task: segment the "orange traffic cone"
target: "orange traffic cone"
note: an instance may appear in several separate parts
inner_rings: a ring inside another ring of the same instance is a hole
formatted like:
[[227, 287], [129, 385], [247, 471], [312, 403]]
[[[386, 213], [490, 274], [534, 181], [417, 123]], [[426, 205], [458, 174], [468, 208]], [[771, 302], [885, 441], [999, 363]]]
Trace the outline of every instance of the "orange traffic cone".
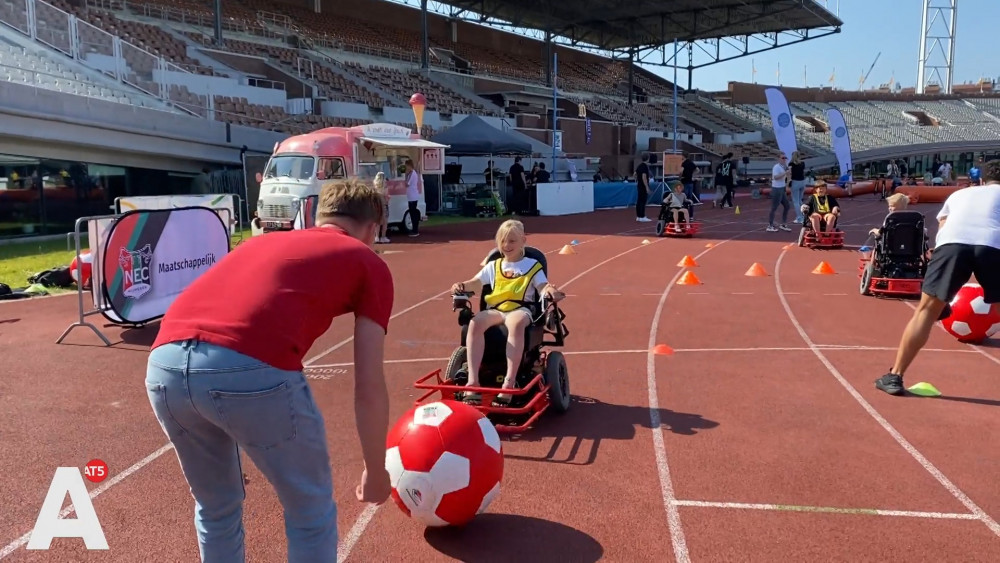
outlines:
[[830, 265], [827, 262], [823, 261], [812, 271], [813, 274], [828, 275], [836, 273]]
[[787, 250], [792, 248], [796, 245], [790, 244], [788, 244], [782, 247], [783, 250]]
[[560, 250], [559, 254], [566, 255], [571, 254], [575, 254], [576, 252], [572, 245], [564, 245], [564, 247]]
[[715, 245], [715, 243], [707, 243], [705, 246], [705, 248], [713, 248]]
[[655, 346], [652, 350], [653, 353], [657, 355], [671, 355], [675, 352], [672, 348], [664, 344], [660, 344]]
[[677, 265], [679, 267], [697, 267], [698, 265], [694, 259], [690, 255], [686, 255]]
[[702, 283], [694, 273], [690, 271], [686, 271], [676, 284], [681, 285], [699, 285]]
[[760, 264], [755, 262], [747, 271], [744, 276], [753, 277], [767, 277], [768, 275], [764, 268]]

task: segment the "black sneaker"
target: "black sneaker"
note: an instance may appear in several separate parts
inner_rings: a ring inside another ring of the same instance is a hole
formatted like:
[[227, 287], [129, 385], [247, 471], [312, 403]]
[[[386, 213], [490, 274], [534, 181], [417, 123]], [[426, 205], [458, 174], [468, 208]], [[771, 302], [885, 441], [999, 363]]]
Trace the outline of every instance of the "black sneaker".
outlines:
[[875, 381], [875, 387], [891, 395], [903, 395], [905, 392], [903, 386], [903, 376], [896, 374], [890, 372]]

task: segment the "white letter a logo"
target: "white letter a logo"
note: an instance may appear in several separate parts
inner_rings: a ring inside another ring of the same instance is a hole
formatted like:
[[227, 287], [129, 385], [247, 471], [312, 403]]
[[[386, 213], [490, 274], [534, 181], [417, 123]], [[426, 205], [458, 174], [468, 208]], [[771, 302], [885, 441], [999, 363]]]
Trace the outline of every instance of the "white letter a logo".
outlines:
[[[26, 548], [30, 550], [48, 550], [54, 537], [78, 537], [83, 539], [88, 550], [105, 550], [109, 549], [100, 523], [79, 469], [75, 467], [59, 467], [56, 471]], [[67, 491], [78, 519], [68, 519], [60, 518], [60, 511]]]

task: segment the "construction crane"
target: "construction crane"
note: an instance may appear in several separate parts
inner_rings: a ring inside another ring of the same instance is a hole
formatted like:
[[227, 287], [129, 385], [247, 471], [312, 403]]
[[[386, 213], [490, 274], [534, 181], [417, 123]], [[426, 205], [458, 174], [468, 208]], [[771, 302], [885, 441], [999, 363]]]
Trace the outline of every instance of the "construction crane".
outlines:
[[875, 66], [881, 55], [881, 52], [879, 52], [872, 63], [867, 72], [862, 75], [859, 81], [859, 89], [863, 90], [864, 85]]

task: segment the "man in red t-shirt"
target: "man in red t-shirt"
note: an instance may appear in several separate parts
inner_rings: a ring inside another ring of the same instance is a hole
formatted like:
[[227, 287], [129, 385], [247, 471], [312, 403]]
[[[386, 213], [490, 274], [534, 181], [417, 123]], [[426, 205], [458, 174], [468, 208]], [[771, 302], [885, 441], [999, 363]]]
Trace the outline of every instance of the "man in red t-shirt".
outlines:
[[266, 234], [246, 241], [200, 277], [177, 298], [163, 317], [148, 362], [146, 385], [149, 399], [162, 428], [171, 441], [196, 502], [195, 519], [202, 561], [244, 561], [244, 534], [242, 525], [243, 477], [238, 449], [242, 449], [272, 484], [284, 508], [289, 562], [332, 562], [337, 560], [336, 510], [324, 422], [303, 373], [303, 357], [336, 317], [354, 313], [355, 414], [365, 465], [356, 495], [361, 502], [384, 503], [391, 491], [384, 462], [388, 417], [388, 396], [383, 373], [383, 346], [393, 302], [393, 280], [386, 263], [371, 249], [384, 212], [384, 199], [376, 189], [354, 181], [340, 181], [323, 186], [317, 206], [317, 228]]

